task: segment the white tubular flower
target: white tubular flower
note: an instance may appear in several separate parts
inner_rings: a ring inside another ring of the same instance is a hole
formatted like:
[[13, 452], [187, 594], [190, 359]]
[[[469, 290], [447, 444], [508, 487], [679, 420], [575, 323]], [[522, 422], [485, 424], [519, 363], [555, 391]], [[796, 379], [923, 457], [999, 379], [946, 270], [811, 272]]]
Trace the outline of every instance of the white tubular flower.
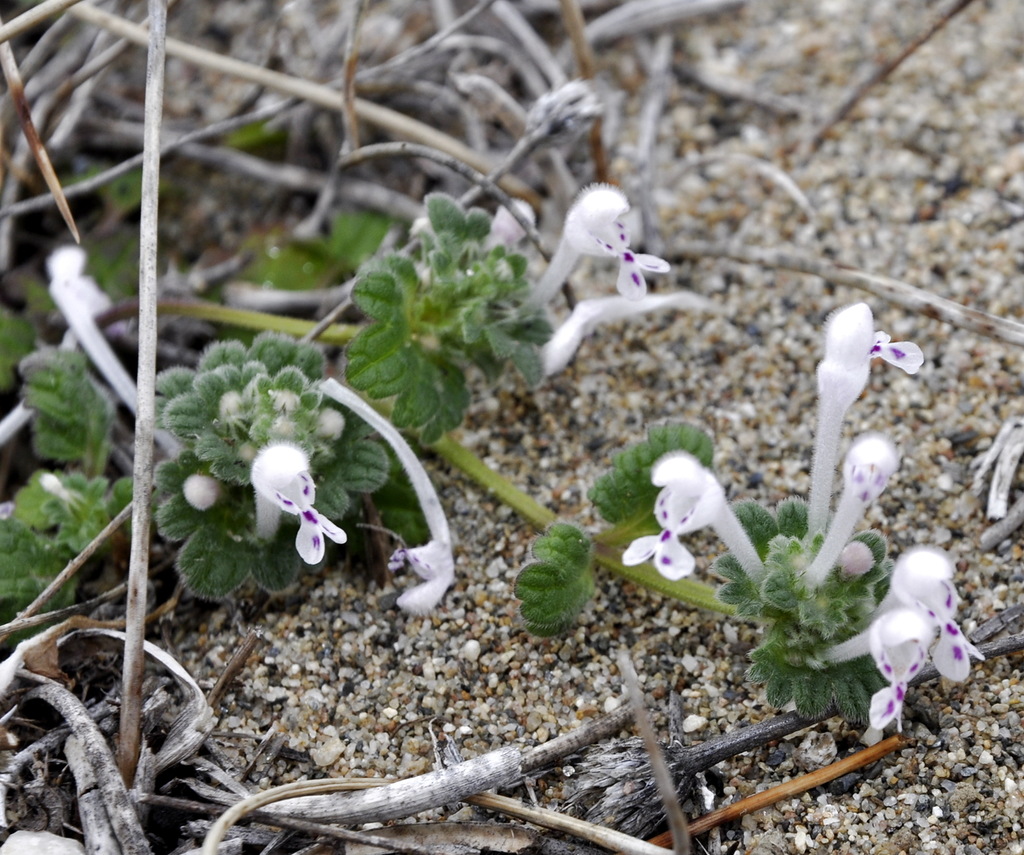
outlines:
[[423, 466], [411, 448], [394, 426], [354, 392], [331, 377], [320, 383], [320, 390], [327, 396], [351, 410], [370, 425], [388, 442], [407, 474], [419, 501], [432, 538], [425, 546], [397, 549], [389, 561], [389, 569], [396, 571], [406, 563], [425, 581], [397, 599], [398, 606], [413, 614], [422, 615], [436, 607], [446, 591], [454, 582], [454, 560], [450, 530], [441, 503]]
[[533, 300], [537, 303], [548, 303], [556, 293], [581, 255], [618, 257], [620, 265], [617, 286], [620, 294], [628, 299], [638, 300], [646, 294], [646, 282], [643, 271], [668, 272], [669, 263], [657, 256], [634, 253], [629, 246], [630, 235], [621, 219], [630, 207], [625, 195], [617, 188], [609, 185], [597, 184], [584, 189], [570, 208], [566, 218], [561, 240], [547, 269], [534, 289]]
[[134, 383], [94, 321], [94, 315], [110, 307], [110, 301], [91, 278], [84, 275], [86, 256], [84, 251], [77, 247], [64, 247], [57, 250], [48, 258], [47, 265], [51, 280], [49, 288], [51, 296], [64, 317], [70, 329], [97, 368], [131, 412], [136, 413], [137, 390]]
[[809, 585], [816, 587], [824, 581], [830, 571], [837, 563], [868, 503], [880, 495], [890, 477], [899, 466], [899, 458], [896, 448], [889, 439], [880, 434], [869, 433], [858, 438], [848, 451], [843, 467], [844, 482], [842, 495], [820, 551], [805, 572], [805, 577]]
[[663, 488], [656, 501], [654, 511], [656, 519], [663, 529], [662, 534], [639, 537], [632, 542], [622, 556], [623, 563], [630, 566], [649, 561], [667, 578], [674, 581], [691, 573], [696, 563], [690, 552], [678, 542], [677, 537], [711, 525], [752, 579], [757, 579], [764, 574], [764, 567], [745, 531], [728, 504], [721, 484], [696, 458], [684, 451], [667, 455], [657, 462], [652, 470], [652, 483]]
[[301, 448], [285, 443], [275, 443], [262, 448], [252, 463], [251, 480], [256, 494], [258, 535], [265, 538], [272, 536], [277, 530], [281, 511], [298, 516], [300, 525], [296, 540], [296, 548], [301, 558], [308, 564], [317, 564], [323, 559], [325, 551], [325, 536], [340, 544], [346, 543], [347, 535], [343, 530], [317, 512], [313, 505], [315, 498], [315, 486], [309, 472], [309, 458]]
[[425, 545], [413, 548], [401, 547], [393, 553], [388, 563], [388, 568], [393, 572], [399, 570], [407, 563], [424, 582], [405, 592], [395, 601], [399, 607], [414, 615], [424, 615], [434, 609], [454, 579], [454, 560], [450, 548], [438, 541], [432, 540]]
[[938, 640], [931, 657], [941, 675], [960, 682], [967, 677], [970, 669], [970, 656], [983, 661], [984, 657], [966, 638], [953, 618], [959, 598], [951, 580], [954, 572], [953, 562], [945, 552], [937, 548], [921, 547], [906, 552], [896, 563], [891, 580], [890, 597], [915, 611], [938, 630]]
[[722, 311], [710, 301], [690, 292], [678, 291], [673, 293], [647, 295], [639, 300], [631, 300], [618, 295], [588, 299], [579, 302], [566, 320], [555, 332], [542, 349], [541, 358], [545, 376], [551, 376], [567, 367], [584, 339], [589, 334], [600, 324], [615, 321], [650, 312], [666, 312], [682, 308], [718, 312]]
[[863, 302], [838, 310], [829, 318], [826, 328], [825, 355], [817, 370], [819, 398], [818, 417], [809, 501], [809, 531], [822, 531], [827, 520], [840, 435], [846, 411], [857, 399], [867, 385], [871, 359], [877, 356], [911, 374], [919, 370], [925, 358], [918, 345], [908, 342], [892, 343], [889, 334], [874, 329], [874, 320], [869, 306]]
[[873, 695], [869, 711], [869, 720], [872, 727], [881, 730], [892, 720], [896, 720], [898, 730], [902, 730], [901, 714], [908, 682], [922, 667], [927, 656], [927, 649], [934, 636], [935, 628], [925, 620], [913, 609], [898, 609], [886, 613], [875, 620], [869, 630], [870, 651], [880, 671], [890, 684]]

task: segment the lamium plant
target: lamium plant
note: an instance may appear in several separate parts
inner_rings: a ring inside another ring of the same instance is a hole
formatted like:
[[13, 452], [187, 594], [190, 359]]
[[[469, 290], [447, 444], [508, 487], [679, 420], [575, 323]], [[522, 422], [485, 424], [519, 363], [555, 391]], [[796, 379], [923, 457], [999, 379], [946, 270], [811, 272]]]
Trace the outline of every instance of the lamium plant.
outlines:
[[376, 491], [387, 479], [389, 464], [383, 446], [369, 437], [370, 429], [362, 420], [347, 416], [319, 390], [325, 362], [316, 348], [270, 333], [259, 335], [249, 348], [236, 341], [213, 344], [195, 369], [172, 368], [158, 377], [158, 415], [160, 425], [183, 445], [180, 454], [157, 468], [156, 481], [161, 500], [155, 516], [160, 533], [169, 539], [186, 541], [178, 553], [178, 569], [190, 588], [204, 597], [215, 598], [227, 595], [251, 575], [260, 586], [274, 591], [292, 582], [302, 563], [317, 564], [324, 558], [327, 542], [344, 543], [347, 536], [338, 523], [352, 510], [354, 494]]
[[397, 427], [416, 429], [423, 441], [430, 444], [461, 423], [470, 400], [464, 371], [472, 364], [493, 380], [506, 362], [511, 362], [531, 385], [540, 381], [542, 373], [539, 349], [552, 333], [543, 308], [531, 301], [526, 258], [510, 251], [493, 230], [491, 217], [480, 209], [463, 210], [455, 200], [436, 193], [426, 200], [427, 225], [419, 234], [419, 249], [415, 258], [393, 253], [361, 273], [352, 293], [354, 303], [373, 321], [354, 338], [347, 350], [346, 381], [374, 399], [394, 399], [390, 418]]
[[[792, 703], [801, 714], [814, 717], [833, 707], [853, 721], [867, 721], [878, 729], [900, 720], [908, 683], [921, 669], [930, 653], [939, 673], [958, 681], [968, 676], [970, 658], [982, 656], [964, 637], [954, 619], [957, 596], [953, 583], [954, 564], [943, 551], [922, 545], [892, 561], [884, 534], [871, 530], [855, 531], [868, 505], [878, 497], [898, 467], [899, 455], [889, 438], [870, 433], [854, 439], [841, 466], [843, 485], [837, 504], [832, 509], [832, 485], [845, 413], [866, 387], [871, 359], [878, 356], [912, 374], [919, 370], [924, 356], [914, 343], [893, 343], [887, 334], [875, 331], [870, 308], [862, 302], [835, 313], [828, 322], [824, 359], [818, 367], [819, 413], [809, 501], [791, 497], [771, 510], [752, 502], [727, 503], [722, 485], [710, 469], [710, 441], [693, 428], [670, 435], [662, 427], [644, 443], [614, 459], [615, 469], [595, 486], [590, 495], [613, 528], [598, 536], [598, 543], [619, 543], [628, 532], [632, 538], [621, 557], [627, 568], [649, 563], [668, 581], [682, 580], [693, 572], [697, 563], [680, 538], [710, 525], [730, 550], [711, 565], [711, 573], [726, 580], [717, 597], [738, 615], [761, 623], [764, 639], [751, 654], [750, 679], [764, 684], [768, 701], [779, 707]], [[566, 628], [585, 600], [579, 580], [588, 578], [591, 553], [583, 534], [554, 560], [549, 548], [567, 540], [563, 524], [542, 540], [534, 555], [543, 559], [524, 568], [517, 588], [527, 626], [542, 634]], [[623, 512], [630, 492], [634, 499], [633, 514]], [[645, 490], [636, 483], [642, 470], [650, 486]], [[674, 446], [655, 458], [654, 448]]]

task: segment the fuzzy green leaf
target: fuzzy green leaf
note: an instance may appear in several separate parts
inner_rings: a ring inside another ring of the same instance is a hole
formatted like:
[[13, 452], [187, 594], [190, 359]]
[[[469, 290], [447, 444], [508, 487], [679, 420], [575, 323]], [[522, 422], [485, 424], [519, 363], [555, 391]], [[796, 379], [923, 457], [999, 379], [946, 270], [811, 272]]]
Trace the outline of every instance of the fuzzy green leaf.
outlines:
[[62, 462], [80, 462], [87, 473], [96, 474], [105, 468], [109, 450], [109, 433], [113, 422], [114, 406], [91, 380], [86, 369], [86, 358], [81, 353], [62, 350], [49, 350], [34, 354], [22, 362], [22, 372], [26, 376], [25, 403], [38, 413], [33, 423], [33, 447], [39, 457]]
[[[60, 549], [46, 535], [38, 535], [17, 518], [0, 519], [0, 623], [7, 623], [35, 599], [58, 574], [73, 554]], [[74, 582], [64, 585], [56, 598], [50, 601], [44, 610], [50, 610], [68, 605], [73, 601]]]
[[427, 444], [437, 441], [445, 432], [458, 426], [469, 403], [469, 394], [463, 374], [456, 366], [437, 357], [430, 359], [419, 347], [412, 347], [406, 378], [406, 387], [397, 397], [392, 414], [392, 420], [396, 426], [419, 428], [421, 440]]
[[717, 596], [723, 603], [734, 606], [738, 615], [745, 616], [753, 616], [760, 615], [763, 607], [758, 586], [751, 580], [739, 562], [730, 552], [719, 557], [712, 566], [712, 571], [728, 581], [718, 589]]
[[776, 512], [776, 519], [779, 533], [791, 537], [801, 539], [806, 536], [808, 525], [807, 521], [808, 515], [806, 503], [797, 499], [789, 499], [780, 503]]
[[439, 193], [427, 195], [426, 202], [426, 207], [431, 227], [436, 234], [447, 233], [460, 242], [464, 241], [469, 237], [466, 216], [461, 207], [452, 197]]
[[769, 512], [754, 501], [745, 501], [734, 504], [733, 509], [739, 521], [750, 538], [762, 562], [768, 554], [769, 543], [779, 532], [778, 526], [775, 519]]
[[5, 308], [0, 307], [0, 391], [6, 392], [14, 387], [16, 378], [15, 369], [19, 362], [33, 351], [35, 336], [34, 329], [29, 322], [16, 316]]
[[177, 568], [188, 588], [200, 598], [214, 600], [222, 599], [236, 589], [249, 575], [252, 568], [262, 561], [262, 557], [247, 540], [232, 538], [229, 533], [217, 526], [207, 525], [195, 531], [178, 553]]
[[578, 527], [558, 522], [543, 536], [536, 540], [532, 550], [535, 561], [523, 568], [516, 581], [515, 596], [521, 600], [520, 612], [529, 632], [541, 636], [557, 635], [569, 629], [593, 593], [593, 580], [591, 570], [592, 547], [589, 539]]
[[626, 543], [643, 534], [654, 532], [658, 529], [653, 516], [654, 503], [661, 488], [651, 484], [651, 470], [656, 461], [666, 454], [675, 451], [685, 451], [691, 454], [706, 467], [710, 465], [713, 451], [711, 440], [703, 431], [689, 425], [682, 424], [651, 427], [647, 440], [613, 456], [612, 470], [599, 478], [588, 495], [606, 521], [615, 525], [614, 534], [608, 534], [608, 542], [614, 544]]

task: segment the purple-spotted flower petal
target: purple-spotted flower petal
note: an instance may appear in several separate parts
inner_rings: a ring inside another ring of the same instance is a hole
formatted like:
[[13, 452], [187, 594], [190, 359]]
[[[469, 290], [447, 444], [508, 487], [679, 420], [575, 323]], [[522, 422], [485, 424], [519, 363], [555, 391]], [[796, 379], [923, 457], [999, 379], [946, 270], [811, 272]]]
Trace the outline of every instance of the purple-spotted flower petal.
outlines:
[[939, 637], [932, 654], [933, 663], [942, 675], [954, 680], [963, 681], [970, 671], [970, 658], [984, 659], [979, 650], [967, 640], [953, 618], [959, 598], [952, 583], [954, 567], [948, 555], [940, 549], [923, 547], [908, 551], [896, 562], [891, 579], [891, 593], [899, 602], [915, 611], [938, 631]]
[[675, 581], [691, 574], [695, 567], [695, 560], [691, 553], [680, 543], [676, 535], [671, 530], [665, 530], [659, 535], [651, 535], [638, 538], [632, 542], [623, 554], [622, 561], [627, 567], [651, 561], [663, 576], [671, 581]]
[[871, 356], [880, 358], [912, 375], [918, 373], [924, 362], [923, 352], [919, 346], [911, 342], [892, 342], [891, 337], [883, 331], [876, 331], [874, 343], [871, 349]]
[[309, 471], [309, 458], [299, 447], [286, 443], [274, 443], [263, 448], [256, 456], [252, 464], [251, 477], [257, 500], [257, 529], [260, 536], [266, 538], [276, 533], [281, 511], [298, 516], [300, 525], [296, 540], [296, 548], [301, 558], [308, 564], [317, 564], [324, 558], [326, 537], [342, 545], [348, 538], [344, 531], [319, 513], [313, 506], [315, 499], [315, 486]]
[[389, 560], [388, 567], [393, 572], [398, 570], [407, 563], [424, 582], [402, 594], [396, 602], [399, 607], [413, 614], [420, 615], [426, 614], [436, 607], [445, 592], [454, 583], [454, 561], [450, 547], [435, 539], [422, 546], [413, 548], [403, 547], [395, 551]]
[[871, 726], [880, 730], [893, 720], [897, 721], [897, 729], [902, 730], [901, 713], [908, 682], [922, 668], [927, 657], [927, 649], [935, 635], [935, 628], [913, 609], [897, 609], [881, 615], [872, 625], [869, 633], [870, 651], [880, 672], [889, 681], [889, 685], [875, 693], [870, 703], [869, 718]]

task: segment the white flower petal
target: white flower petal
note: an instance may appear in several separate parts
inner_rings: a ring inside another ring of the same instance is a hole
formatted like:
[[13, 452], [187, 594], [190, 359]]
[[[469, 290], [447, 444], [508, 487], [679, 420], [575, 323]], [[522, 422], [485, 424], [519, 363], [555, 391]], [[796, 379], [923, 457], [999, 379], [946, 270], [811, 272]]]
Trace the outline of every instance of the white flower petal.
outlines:
[[882, 730], [893, 720], [897, 720], [897, 729], [902, 731], [902, 723], [901, 718], [905, 688], [904, 684], [898, 684], [885, 687], [874, 694], [872, 698], [869, 710], [869, 720], [871, 727]]
[[695, 568], [695, 560], [693, 556], [678, 540], [675, 536], [671, 535], [668, 539], [664, 540], [655, 556], [654, 565], [660, 574], [671, 581], [675, 581], [692, 574]]
[[872, 350], [872, 355], [880, 358], [912, 375], [918, 373], [924, 362], [924, 355], [922, 349], [913, 342], [891, 342], [891, 336], [878, 330]]
[[623, 564], [627, 566], [633, 566], [644, 563], [653, 558], [660, 543], [660, 535], [649, 535], [638, 538], [631, 542], [624, 552], [621, 559]]

